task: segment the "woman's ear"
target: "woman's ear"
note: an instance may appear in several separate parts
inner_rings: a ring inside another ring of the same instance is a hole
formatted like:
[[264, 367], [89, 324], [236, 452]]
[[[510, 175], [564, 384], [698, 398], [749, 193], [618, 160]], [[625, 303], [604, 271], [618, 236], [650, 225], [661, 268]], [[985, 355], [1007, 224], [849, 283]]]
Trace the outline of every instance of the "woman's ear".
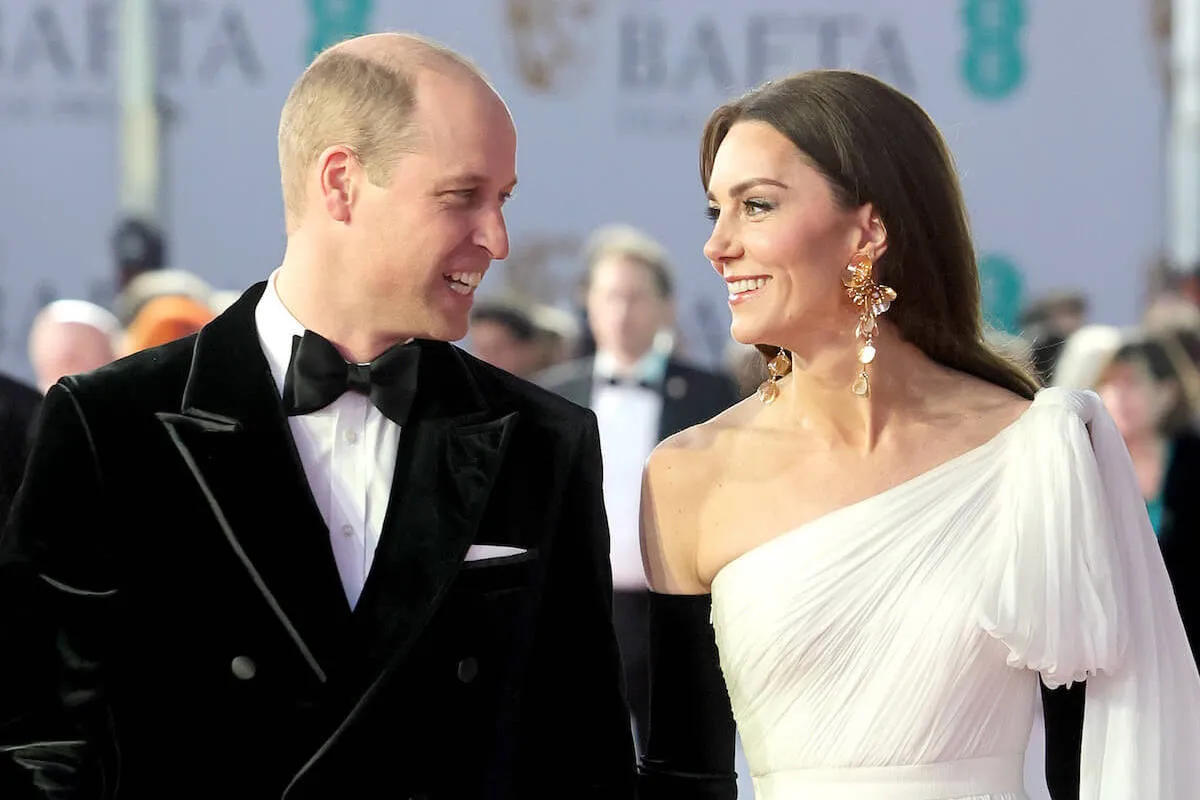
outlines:
[[888, 234], [885, 225], [872, 203], [866, 203], [857, 210], [856, 214], [860, 231], [857, 251], [867, 250], [873, 260], [877, 260], [886, 252], [888, 245]]

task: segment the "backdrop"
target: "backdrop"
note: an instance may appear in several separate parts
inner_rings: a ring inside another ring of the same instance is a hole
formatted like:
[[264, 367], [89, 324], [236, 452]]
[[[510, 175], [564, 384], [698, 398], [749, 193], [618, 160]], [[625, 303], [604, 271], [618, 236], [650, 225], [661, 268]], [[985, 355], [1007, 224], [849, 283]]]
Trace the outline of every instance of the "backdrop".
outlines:
[[[361, 0], [160, 0], [158, 22], [163, 99], [170, 110], [165, 218], [172, 265], [194, 270], [221, 288], [240, 288], [267, 275], [281, 257], [283, 239], [274, 135], [286, 92], [314, 51], [351, 33], [379, 29], [414, 29], [440, 39], [474, 57], [500, 87], [518, 121], [520, 185], [509, 215], [514, 255], [486, 279], [482, 294], [510, 285], [564, 305], [573, 298], [577, 244], [597, 224], [635, 222], [669, 246], [680, 274], [683, 345], [699, 361], [716, 359], [728, 339], [723, 287], [700, 253], [708, 228], [697, 166], [698, 136], [707, 113], [720, 102], [770, 77], [806, 68], [838, 66], [870, 71], [914, 96], [938, 122], [958, 160], [981, 255], [989, 312], [998, 325], [1009, 325], [1022, 298], [1059, 287], [1083, 288], [1101, 319], [1122, 324], [1136, 319], [1145, 269], [1162, 240], [1162, 101], [1147, 9], [1139, 2], [932, 0], [903, 4], [881, 0], [459, 0], [437, 3]], [[109, 0], [5, 0], [0, 10], [0, 151], [4, 156], [0, 222], [0, 369], [26, 376], [25, 338], [33, 313], [52, 297], [111, 298], [110, 230], [117, 218], [114, 3]]]

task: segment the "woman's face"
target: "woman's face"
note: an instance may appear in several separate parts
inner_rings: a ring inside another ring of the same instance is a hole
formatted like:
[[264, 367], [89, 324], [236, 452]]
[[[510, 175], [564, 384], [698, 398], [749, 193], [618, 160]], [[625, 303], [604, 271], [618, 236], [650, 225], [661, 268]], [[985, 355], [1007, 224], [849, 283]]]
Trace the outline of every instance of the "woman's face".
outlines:
[[1156, 433], [1171, 402], [1171, 391], [1168, 385], [1156, 383], [1142, 364], [1130, 361], [1113, 363], [1106, 371], [1096, 390], [1124, 438], [1133, 439]]
[[703, 252], [728, 285], [733, 339], [748, 344], [794, 345], [810, 333], [845, 329], [852, 332], [854, 311], [841, 284], [844, 270], [855, 254], [866, 245], [875, 259], [884, 252], [883, 228], [872, 221], [870, 205], [848, 210], [838, 204], [826, 179], [785, 136], [765, 122], [735, 122], [716, 153], [708, 188], [709, 211], [715, 226]]

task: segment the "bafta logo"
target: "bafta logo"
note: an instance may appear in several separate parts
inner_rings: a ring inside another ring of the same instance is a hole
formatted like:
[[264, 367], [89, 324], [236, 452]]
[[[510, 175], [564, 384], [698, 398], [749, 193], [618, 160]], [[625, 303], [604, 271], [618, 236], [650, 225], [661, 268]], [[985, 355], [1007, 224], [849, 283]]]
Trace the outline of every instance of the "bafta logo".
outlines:
[[546, 93], [560, 91], [570, 87], [583, 77], [592, 57], [592, 48], [589, 43], [591, 22], [596, 15], [599, 0], [506, 0], [508, 26], [519, 73], [528, 87], [535, 91]]
[[368, 32], [371, 26], [370, 20], [374, 9], [374, 0], [305, 0], [309, 13], [310, 31], [307, 43], [307, 57], [309, 61], [326, 48], [346, 39]]

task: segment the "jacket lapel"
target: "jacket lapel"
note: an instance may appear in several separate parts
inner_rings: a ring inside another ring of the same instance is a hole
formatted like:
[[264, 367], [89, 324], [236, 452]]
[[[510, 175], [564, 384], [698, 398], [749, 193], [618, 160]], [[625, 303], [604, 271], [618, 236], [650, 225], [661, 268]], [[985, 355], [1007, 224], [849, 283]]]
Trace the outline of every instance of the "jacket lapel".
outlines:
[[418, 394], [409, 422], [402, 431], [390, 499], [372, 567], [354, 614], [356, 633], [366, 645], [366, 664], [369, 674], [400, 658], [431, 617], [458, 572], [473, 541], [503, 459], [517, 414], [493, 415], [457, 351], [445, 342], [423, 342]]
[[327, 528], [313, 499], [255, 327], [254, 311], [265, 283], [249, 289], [238, 302], [199, 333], [180, 413], [158, 415], [199, 489], [220, 532], [318, 680], [326, 681], [343, 644], [350, 614], [330, 547]]

